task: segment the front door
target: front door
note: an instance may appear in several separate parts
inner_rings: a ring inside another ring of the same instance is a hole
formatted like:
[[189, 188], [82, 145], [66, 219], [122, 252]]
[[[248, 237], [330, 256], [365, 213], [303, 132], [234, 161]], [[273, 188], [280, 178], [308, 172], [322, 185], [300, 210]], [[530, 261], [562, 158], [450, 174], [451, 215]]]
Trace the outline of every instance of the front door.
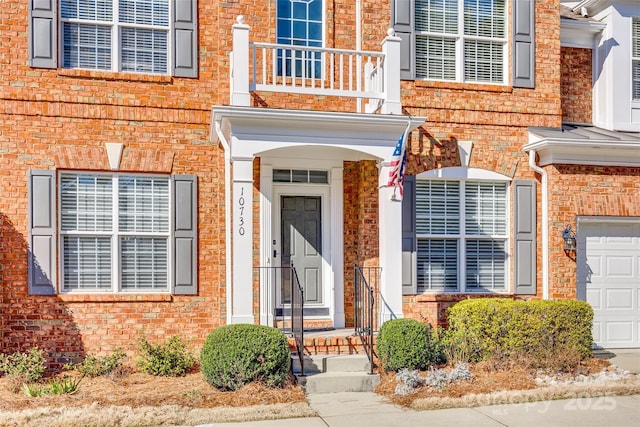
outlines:
[[[281, 230], [282, 252], [281, 267], [294, 266], [304, 291], [305, 309], [310, 315], [309, 310], [316, 311], [324, 306], [325, 298], [323, 287], [322, 267], [323, 263], [321, 208], [321, 196], [290, 196], [281, 196]], [[281, 302], [285, 304], [290, 303], [290, 277], [283, 278], [281, 292]]]

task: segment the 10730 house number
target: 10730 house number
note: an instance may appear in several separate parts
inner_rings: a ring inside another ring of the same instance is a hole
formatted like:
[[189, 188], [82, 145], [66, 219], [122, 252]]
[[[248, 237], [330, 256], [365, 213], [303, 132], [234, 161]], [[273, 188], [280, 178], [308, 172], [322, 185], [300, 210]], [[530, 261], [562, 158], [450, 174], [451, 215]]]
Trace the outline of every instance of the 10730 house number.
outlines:
[[244, 219], [245, 202], [244, 191], [244, 187], [241, 187], [240, 192], [239, 198], [238, 199], [239, 219], [238, 232], [241, 237], [245, 234]]

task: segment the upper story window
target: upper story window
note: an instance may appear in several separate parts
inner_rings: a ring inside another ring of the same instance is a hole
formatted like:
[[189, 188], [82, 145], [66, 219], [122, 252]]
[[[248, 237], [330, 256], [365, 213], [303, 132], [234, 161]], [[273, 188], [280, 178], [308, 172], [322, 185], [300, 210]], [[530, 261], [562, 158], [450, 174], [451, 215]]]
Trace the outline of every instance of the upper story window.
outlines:
[[[323, 44], [323, 5], [322, 0], [277, 0], [277, 15], [276, 20], [277, 30], [277, 43], [295, 46], [316, 47], [320, 48]], [[314, 77], [319, 78], [321, 74], [321, 53], [298, 50], [278, 50], [278, 75], [293, 76], [295, 71], [295, 77]]]
[[634, 18], [632, 22], [632, 100], [640, 100], [640, 18]]
[[67, 68], [77, 68], [161, 74], [168, 74], [170, 21], [169, 16], [170, 0], [61, 0], [62, 33], [62, 67]]
[[505, 82], [507, 53], [506, 18], [506, 0], [415, 0], [415, 34], [416, 78], [468, 82], [496, 83], [501, 84]]
[[52, 1], [29, 1], [29, 66], [41, 68], [64, 68], [167, 75], [194, 78], [198, 78], [198, 33], [197, 0], [52, 0]]

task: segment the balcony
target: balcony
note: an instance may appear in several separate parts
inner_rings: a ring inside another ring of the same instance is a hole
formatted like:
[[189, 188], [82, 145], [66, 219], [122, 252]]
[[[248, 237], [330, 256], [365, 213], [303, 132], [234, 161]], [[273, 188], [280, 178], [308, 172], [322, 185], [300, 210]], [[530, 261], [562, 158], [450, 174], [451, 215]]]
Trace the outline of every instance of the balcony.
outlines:
[[231, 106], [250, 106], [251, 92], [268, 92], [343, 97], [365, 100], [364, 113], [401, 114], [400, 91], [400, 38], [396, 37], [392, 29], [388, 30], [388, 35], [382, 42], [382, 50], [377, 52], [322, 48], [257, 42], [252, 42], [249, 37], [250, 27], [244, 23], [244, 18], [240, 15], [232, 28], [233, 36], [233, 50], [230, 55], [231, 73]]

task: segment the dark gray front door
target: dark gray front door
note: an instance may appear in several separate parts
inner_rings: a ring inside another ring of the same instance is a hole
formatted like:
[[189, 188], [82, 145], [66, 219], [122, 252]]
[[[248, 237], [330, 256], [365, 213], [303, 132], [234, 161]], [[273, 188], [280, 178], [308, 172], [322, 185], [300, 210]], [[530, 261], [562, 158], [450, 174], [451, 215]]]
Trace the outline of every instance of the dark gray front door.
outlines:
[[[310, 305], [320, 305], [324, 303], [322, 272], [322, 244], [321, 221], [321, 198], [317, 196], [281, 196], [282, 266], [289, 267], [292, 263], [295, 268], [304, 291], [305, 306]], [[282, 302], [286, 304], [290, 302], [290, 281], [283, 277], [282, 284]]]

